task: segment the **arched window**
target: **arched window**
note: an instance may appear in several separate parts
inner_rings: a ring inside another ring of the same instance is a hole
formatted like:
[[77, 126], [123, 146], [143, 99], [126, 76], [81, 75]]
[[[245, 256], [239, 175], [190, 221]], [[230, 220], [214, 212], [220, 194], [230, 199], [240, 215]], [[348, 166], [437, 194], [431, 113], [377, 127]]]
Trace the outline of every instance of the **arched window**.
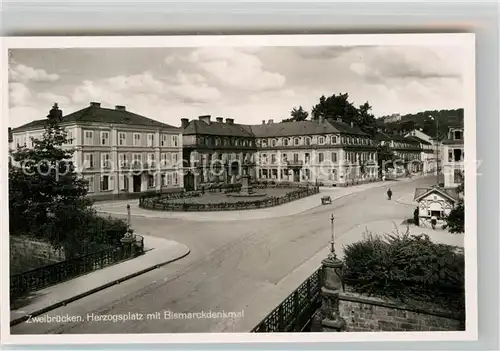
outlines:
[[294, 141], [294, 145], [299, 145], [300, 143], [300, 139], [299, 138], [295, 138]]

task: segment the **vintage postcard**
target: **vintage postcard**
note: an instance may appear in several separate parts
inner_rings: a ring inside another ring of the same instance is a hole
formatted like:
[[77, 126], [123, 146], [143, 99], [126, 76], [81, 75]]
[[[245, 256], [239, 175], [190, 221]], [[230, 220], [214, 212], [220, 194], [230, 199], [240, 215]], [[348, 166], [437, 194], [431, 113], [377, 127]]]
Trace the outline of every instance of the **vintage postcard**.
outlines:
[[475, 136], [475, 43], [473, 34], [395, 34], [387, 35], [343, 35], [120, 37], [46, 37], [3, 38], [3, 105], [2, 182], [2, 227], [7, 234], [2, 236], [2, 340], [9, 344], [74, 343], [121, 343], [127, 333], [127, 343], [444, 340], [475, 340], [477, 336], [476, 178], [480, 173]]

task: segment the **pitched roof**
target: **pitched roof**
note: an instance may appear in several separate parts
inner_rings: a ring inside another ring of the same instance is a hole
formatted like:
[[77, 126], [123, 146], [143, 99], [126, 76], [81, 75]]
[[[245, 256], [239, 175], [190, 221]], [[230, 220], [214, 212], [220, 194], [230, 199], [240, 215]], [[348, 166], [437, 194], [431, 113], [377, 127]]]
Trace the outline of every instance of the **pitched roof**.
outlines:
[[351, 134], [363, 136], [368, 136], [368, 134], [364, 132], [360, 129], [358, 127], [352, 126], [350, 124], [336, 120], [331, 119], [327, 119], [327, 121], [335, 127], [341, 133]]
[[428, 188], [416, 188], [415, 190], [414, 201], [418, 201], [417, 202], [426, 196], [435, 192], [449, 199], [454, 202], [457, 202], [459, 199], [458, 195], [455, 189], [445, 189], [441, 187], [435, 186]]
[[[63, 116], [62, 123], [81, 123], [90, 122], [118, 124], [137, 126], [143, 126], [159, 128], [178, 129], [179, 128], [124, 110], [103, 108], [97, 105], [92, 105], [90, 106], [67, 115]], [[14, 132], [44, 127], [47, 119], [36, 120], [21, 126], [17, 128], [13, 129]]]
[[375, 139], [379, 141], [391, 141], [392, 139], [389, 135], [383, 132], [377, 132], [375, 135]]
[[256, 137], [279, 137], [320, 134], [339, 133], [340, 131], [331, 124], [327, 122], [319, 123], [315, 121], [299, 121], [295, 122], [287, 122], [255, 125], [251, 125], [251, 130]]
[[253, 137], [251, 128], [247, 125], [243, 125], [239, 124], [210, 121], [209, 124], [204, 121], [198, 120], [192, 120], [183, 130], [183, 135], [194, 135], [198, 134], [203, 135], [228, 136], [249, 137]]
[[408, 136], [406, 138], [408, 139], [412, 139], [419, 143], [426, 145], [431, 145], [433, 144], [429, 142], [416, 136]]
[[326, 120], [321, 123], [317, 121], [308, 121], [286, 122], [272, 123], [253, 125], [246, 125], [211, 121], [208, 123], [202, 120], [192, 120], [183, 130], [183, 135], [192, 135], [196, 134], [203, 135], [233, 136], [246, 137], [282, 137], [308, 135], [314, 135], [342, 133], [367, 136], [368, 135], [355, 127], [351, 127], [349, 124], [337, 121]]
[[402, 135], [396, 134], [392, 135], [390, 135], [390, 138], [395, 141], [405, 142], [413, 144], [417, 144], [420, 143], [420, 142], [416, 140], [411, 138], [412, 137], [406, 137]]

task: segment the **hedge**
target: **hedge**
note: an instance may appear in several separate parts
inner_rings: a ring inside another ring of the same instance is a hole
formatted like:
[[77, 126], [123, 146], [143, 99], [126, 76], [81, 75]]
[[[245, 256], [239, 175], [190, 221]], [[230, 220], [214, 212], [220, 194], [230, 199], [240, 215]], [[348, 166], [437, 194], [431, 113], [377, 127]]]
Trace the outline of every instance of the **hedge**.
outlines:
[[432, 242], [427, 235], [413, 236], [407, 233], [381, 236], [369, 234], [361, 241], [348, 245], [344, 250], [344, 258], [345, 266], [343, 274], [343, 282], [356, 292], [398, 299], [404, 302], [411, 300], [437, 303], [458, 311], [465, 311], [464, 278], [465, 265], [463, 253], [456, 247]]
[[[282, 196], [276, 197], [268, 197], [263, 199], [259, 199], [233, 202], [226, 202], [205, 204], [193, 203], [172, 203], [167, 200], [174, 199], [170, 193], [170, 197], [160, 197], [140, 198], [139, 207], [152, 210], [171, 211], [220, 211], [243, 210], [265, 208], [276, 206], [319, 193], [319, 187], [300, 187], [293, 190]], [[200, 196], [199, 192], [187, 192], [183, 193], [177, 193], [175, 199], [196, 196]]]

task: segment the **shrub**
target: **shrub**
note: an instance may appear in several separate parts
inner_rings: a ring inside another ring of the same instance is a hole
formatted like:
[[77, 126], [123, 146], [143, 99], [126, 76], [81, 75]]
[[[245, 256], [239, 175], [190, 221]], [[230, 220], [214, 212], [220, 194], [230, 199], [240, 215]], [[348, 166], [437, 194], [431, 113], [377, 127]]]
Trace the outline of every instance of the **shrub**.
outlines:
[[369, 234], [362, 240], [347, 246], [344, 250], [345, 259], [344, 283], [350, 286], [356, 292], [398, 299], [404, 301], [413, 300], [420, 300], [428, 302], [436, 302], [447, 307], [463, 311], [465, 306], [464, 291], [464, 256], [454, 246], [433, 243], [427, 235], [411, 236], [408, 231], [403, 234], [398, 233], [384, 236], [376, 236]]

